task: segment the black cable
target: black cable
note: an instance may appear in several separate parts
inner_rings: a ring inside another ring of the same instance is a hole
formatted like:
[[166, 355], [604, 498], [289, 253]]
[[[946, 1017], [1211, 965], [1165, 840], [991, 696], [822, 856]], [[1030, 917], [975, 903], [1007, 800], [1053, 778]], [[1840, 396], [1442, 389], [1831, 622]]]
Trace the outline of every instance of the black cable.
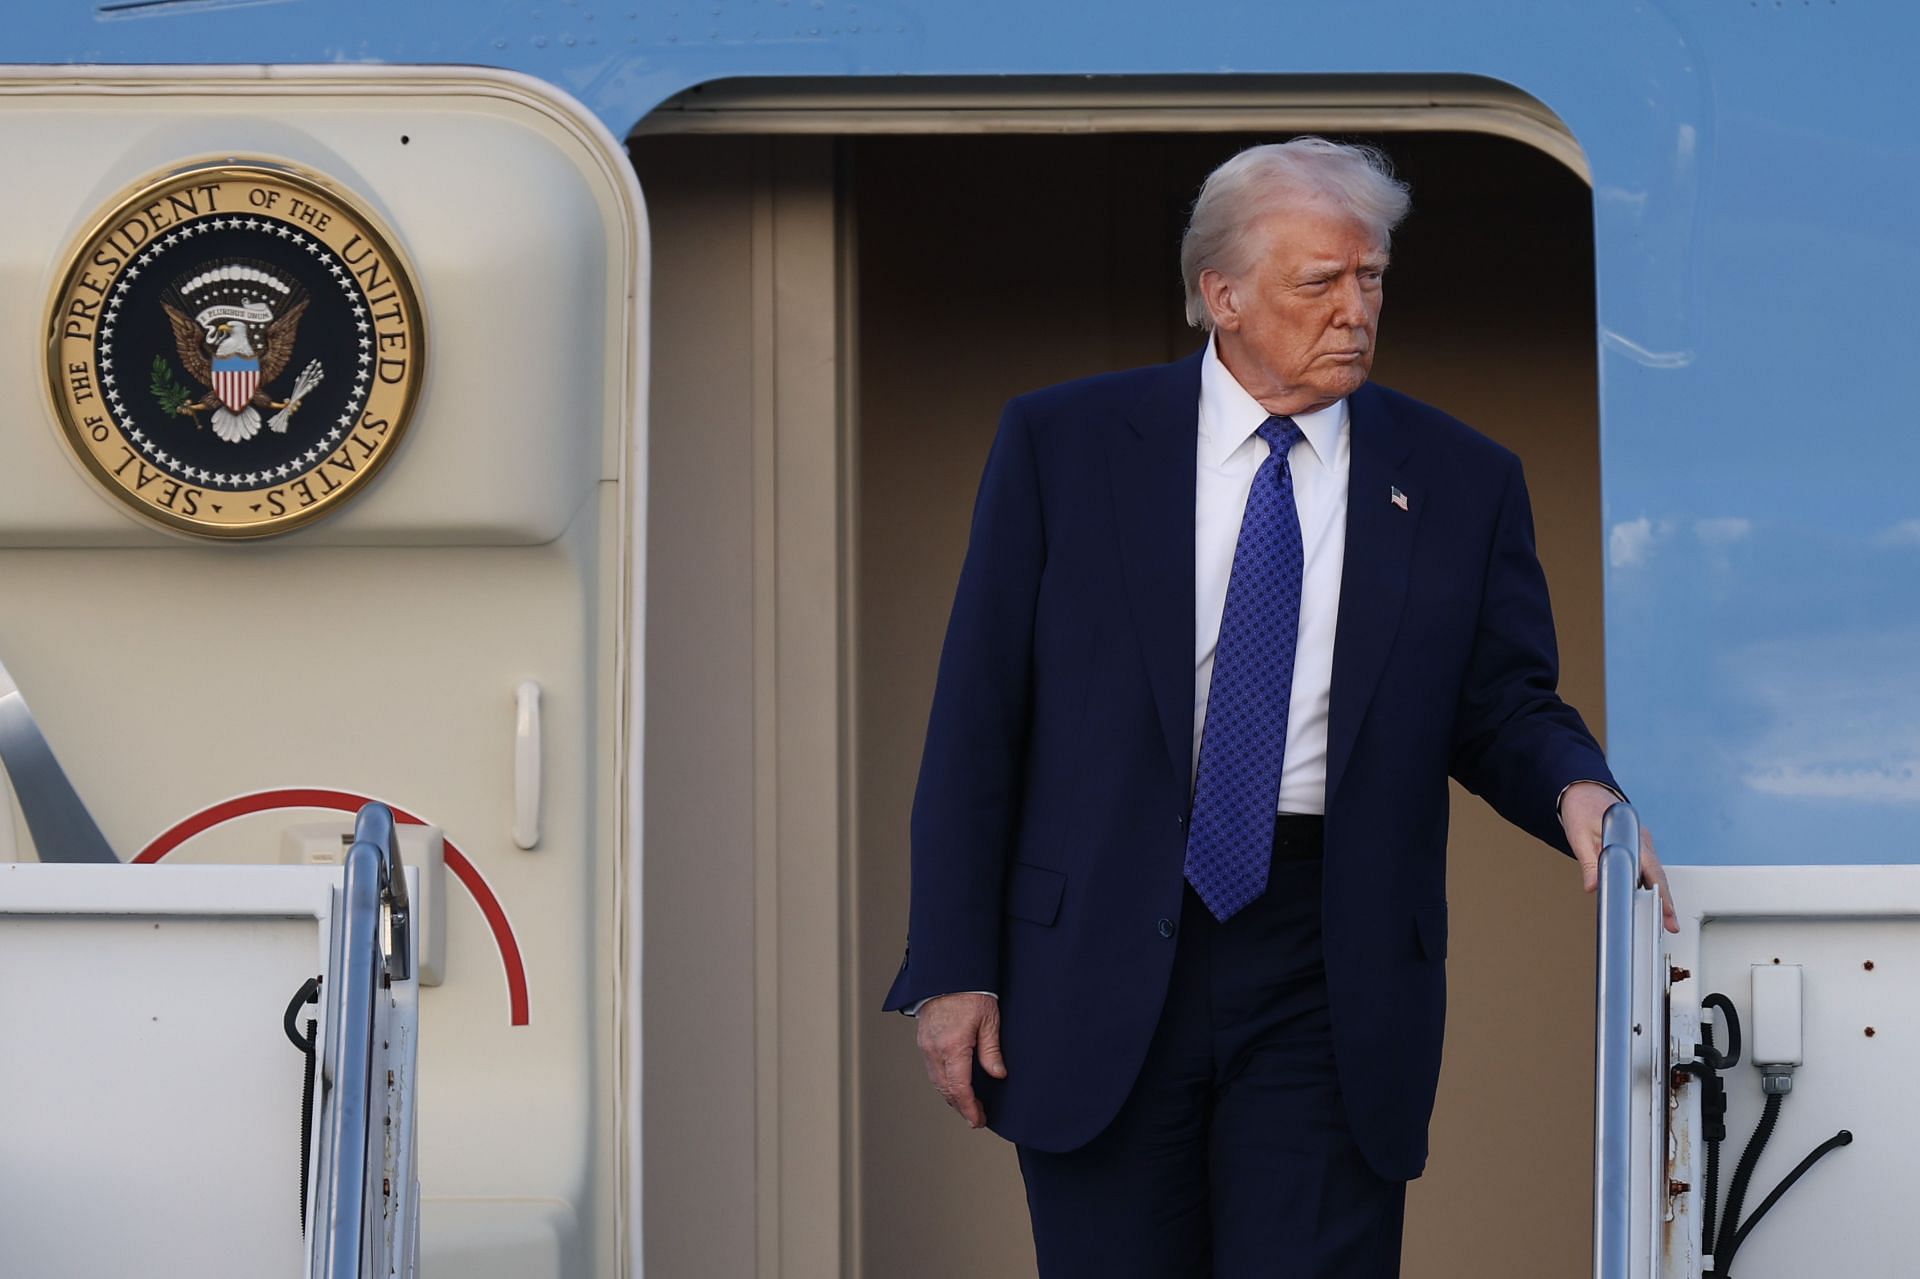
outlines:
[[1822, 1158], [1836, 1148], [1851, 1144], [1853, 1137], [1850, 1131], [1843, 1129], [1809, 1153], [1763, 1200], [1748, 1220], [1735, 1231], [1724, 1257], [1715, 1256], [1716, 1272], [1725, 1279], [1730, 1279], [1729, 1267], [1733, 1258], [1755, 1226], [1798, 1180]]
[[1703, 1023], [1703, 1031], [1706, 1035], [1703, 1056], [1716, 1070], [1726, 1071], [1739, 1064], [1742, 1053], [1741, 1024], [1737, 1010], [1729, 997], [1722, 993], [1716, 992], [1705, 997], [1702, 1002], [1702, 1008], [1718, 1008], [1727, 1027], [1729, 1039], [1728, 1052], [1724, 1057], [1712, 1052], [1713, 1044], [1710, 1025]]
[[1719, 1194], [1720, 1148], [1726, 1137], [1727, 1092], [1719, 1072], [1737, 1065], [1741, 1056], [1742, 1040], [1739, 1014], [1729, 997], [1716, 991], [1702, 999], [1702, 1009], [1718, 1009], [1728, 1030], [1729, 1048], [1724, 1056], [1717, 1050], [1712, 1023], [1703, 1019], [1701, 1023], [1702, 1042], [1696, 1048], [1696, 1060], [1682, 1064], [1678, 1069], [1701, 1080], [1701, 1111], [1704, 1143], [1706, 1147], [1706, 1174], [1703, 1193], [1703, 1212], [1702, 1249], [1708, 1255], [1712, 1255], [1716, 1234], [1716, 1212]]
[[303, 1006], [318, 1002], [318, 995], [321, 978], [316, 976], [304, 982], [288, 1005], [283, 1015], [283, 1030], [292, 1046], [304, 1052], [311, 1047], [310, 1035], [304, 1037], [296, 1027], [296, 1015]]
[[1707, 1148], [1703, 1219], [1702, 1250], [1706, 1255], [1713, 1256], [1716, 1222], [1716, 1204], [1719, 1181], [1720, 1151], [1718, 1143], [1710, 1143]]
[[306, 1022], [307, 1042], [305, 1053], [301, 1115], [300, 1143], [301, 1147], [299, 1200], [302, 1237], [306, 1237], [308, 1216], [308, 1186], [310, 1167], [316, 1057], [314, 1041], [317, 1023], [313, 1018]]
[[306, 1235], [316, 1059], [317, 1021], [311, 1018], [307, 1020], [304, 1035], [296, 1029], [296, 1013], [305, 1005], [318, 1003], [321, 978], [316, 976], [303, 983], [289, 1004], [283, 1016], [283, 1028], [289, 1041], [302, 1052], [305, 1060], [300, 1125], [300, 1172], [299, 1203], [302, 1237]]
[[[1713, 1255], [1716, 1227], [1721, 1143], [1724, 1139], [1725, 1092], [1716, 1069], [1710, 1064], [1700, 1075], [1702, 1090], [1701, 1106], [1706, 1150], [1706, 1164], [1703, 1205], [1702, 1251], [1707, 1255]], [[1700, 1058], [1709, 1063], [1716, 1061], [1713, 1026], [1703, 1021], [1701, 1028], [1702, 1040]]]
[[[1721, 1233], [1738, 1238], [1740, 1231], [1740, 1212], [1755, 1169], [1777, 1121], [1784, 1094], [1773, 1093], [1766, 1096], [1762, 1115], [1736, 1166], [1721, 1224]], [[1724, 1260], [1715, 1255], [1716, 1274], [1722, 1279], [1727, 1279]]]

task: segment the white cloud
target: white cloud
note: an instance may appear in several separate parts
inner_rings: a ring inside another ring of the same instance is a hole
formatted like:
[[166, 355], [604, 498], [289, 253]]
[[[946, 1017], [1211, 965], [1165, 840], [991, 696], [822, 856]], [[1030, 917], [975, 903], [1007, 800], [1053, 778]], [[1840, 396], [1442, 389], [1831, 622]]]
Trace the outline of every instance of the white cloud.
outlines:
[[1753, 719], [1745, 733], [1741, 775], [1750, 789], [1772, 796], [1845, 800], [1857, 803], [1920, 805], [1920, 672], [1911, 659], [1920, 648], [1920, 632], [1911, 627], [1781, 639], [1753, 645], [1730, 654], [1721, 669]]
[[1644, 563], [1656, 539], [1656, 531], [1651, 519], [1643, 517], [1638, 519], [1615, 524], [1610, 532], [1609, 545], [1609, 561], [1613, 568], [1632, 567]]
[[1920, 547], [1920, 519], [1909, 519], [1895, 524], [1884, 530], [1873, 539], [1875, 544], [1884, 547]]
[[1721, 517], [1696, 520], [1693, 527], [1696, 535], [1701, 542], [1709, 546], [1722, 547], [1744, 540], [1752, 533], [1753, 525], [1750, 519], [1738, 517]]
[[[1609, 533], [1609, 564], [1615, 568], [1637, 567], [1647, 562], [1656, 547], [1684, 527], [1671, 520], [1642, 517], [1614, 524]], [[1694, 520], [1691, 527], [1700, 544], [1715, 550], [1722, 550], [1750, 537], [1754, 529], [1752, 520], [1742, 517], [1713, 517]]]
[[1696, 357], [1691, 349], [1664, 351], [1654, 350], [1614, 330], [1604, 328], [1600, 331], [1602, 344], [1609, 349], [1616, 351], [1648, 367], [1659, 368], [1682, 368], [1690, 366]]
[[1920, 804], [1920, 760], [1909, 760], [1881, 767], [1831, 768], [1800, 766], [1779, 766], [1750, 773], [1746, 780], [1750, 788], [1766, 794], [1798, 798], [1829, 798], [1887, 803]]

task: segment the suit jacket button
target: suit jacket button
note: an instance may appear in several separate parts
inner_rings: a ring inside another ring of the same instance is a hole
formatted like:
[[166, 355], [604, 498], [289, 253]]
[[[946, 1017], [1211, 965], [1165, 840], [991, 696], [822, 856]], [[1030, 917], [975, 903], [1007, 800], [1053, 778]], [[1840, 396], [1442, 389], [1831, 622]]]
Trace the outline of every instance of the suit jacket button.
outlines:
[[1175, 926], [1172, 920], [1162, 917], [1157, 922], [1157, 931], [1162, 938], [1172, 938], [1175, 932]]

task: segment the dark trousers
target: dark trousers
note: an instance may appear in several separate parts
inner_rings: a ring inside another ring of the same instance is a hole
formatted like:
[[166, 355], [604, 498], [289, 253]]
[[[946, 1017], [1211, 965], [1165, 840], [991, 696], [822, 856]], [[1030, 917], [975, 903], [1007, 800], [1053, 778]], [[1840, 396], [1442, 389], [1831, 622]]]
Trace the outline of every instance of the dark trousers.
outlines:
[[1042, 1279], [1393, 1279], [1398, 1275], [1405, 1183], [1384, 1181], [1370, 1170], [1351, 1138], [1335, 1071], [1321, 945], [1319, 819], [1281, 817], [1267, 893], [1222, 925], [1187, 889], [1169, 994], [1138, 1082], [1112, 1125], [1085, 1147], [1061, 1155], [1019, 1148]]

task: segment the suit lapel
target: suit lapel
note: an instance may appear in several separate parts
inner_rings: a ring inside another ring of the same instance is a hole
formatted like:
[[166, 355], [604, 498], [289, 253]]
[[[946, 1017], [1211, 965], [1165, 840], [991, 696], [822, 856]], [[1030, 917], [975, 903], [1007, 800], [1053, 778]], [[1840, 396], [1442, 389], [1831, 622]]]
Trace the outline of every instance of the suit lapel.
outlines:
[[[1347, 525], [1330, 694], [1326, 790], [1329, 803], [1340, 781], [1390, 651], [1402, 615], [1416, 528], [1430, 495], [1407, 476], [1407, 461], [1417, 439], [1370, 382], [1349, 398], [1351, 449]], [[1402, 510], [1392, 500], [1396, 489], [1407, 496], [1408, 509]]]
[[1166, 367], [1128, 414], [1127, 429], [1115, 431], [1109, 460], [1124, 579], [1129, 603], [1172, 768], [1183, 797], [1190, 783], [1194, 699], [1195, 493], [1200, 354]]

